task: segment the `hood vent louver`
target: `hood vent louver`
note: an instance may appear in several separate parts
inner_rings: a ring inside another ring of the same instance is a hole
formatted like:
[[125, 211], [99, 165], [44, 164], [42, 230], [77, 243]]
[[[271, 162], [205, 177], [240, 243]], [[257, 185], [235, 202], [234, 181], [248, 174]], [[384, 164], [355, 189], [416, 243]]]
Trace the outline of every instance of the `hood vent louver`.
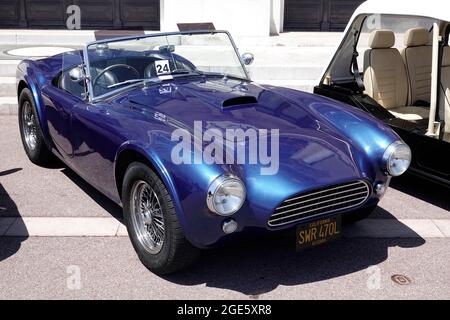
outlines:
[[243, 96], [241, 97], [236, 97], [225, 100], [222, 104], [222, 108], [228, 108], [236, 106], [252, 104], [254, 104], [258, 103], [257, 98], [256, 98], [252, 96]]

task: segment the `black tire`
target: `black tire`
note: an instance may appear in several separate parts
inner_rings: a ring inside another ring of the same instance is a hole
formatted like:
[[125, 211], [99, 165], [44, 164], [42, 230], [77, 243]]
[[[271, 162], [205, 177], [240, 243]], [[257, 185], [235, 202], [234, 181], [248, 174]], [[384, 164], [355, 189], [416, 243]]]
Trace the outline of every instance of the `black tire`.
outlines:
[[[183, 233], [170, 195], [161, 179], [145, 164], [138, 162], [130, 164], [125, 174], [122, 190], [123, 213], [129, 236], [133, 246], [143, 264], [151, 271], [160, 275], [167, 275], [181, 270], [186, 268], [195, 262], [201, 251], [192, 245], [185, 237]], [[139, 232], [136, 227], [136, 222], [133, 222], [133, 203], [132, 194], [135, 184], [141, 181], [146, 182], [153, 190], [157, 196], [161, 205], [164, 223], [164, 240], [162, 247], [158, 253], [151, 254], [139, 238]]]
[[[41, 166], [47, 166], [54, 161], [54, 157], [52, 153], [48, 148], [44, 140], [42, 130], [39, 121], [33, 96], [31, 92], [28, 88], [22, 89], [19, 99], [19, 106], [18, 113], [20, 134], [25, 152], [32, 163]], [[34, 132], [35, 140], [34, 147], [30, 147], [26, 140], [25, 135], [24, 111], [28, 109], [28, 105], [31, 109], [31, 114], [33, 115], [33, 119], [35, 128]]]
[[373, 212], [376, 208], [376, 206], [374, 206], [370, 207], [364, 208], [348, 214], [343, 215], [343, 223], [349, 225], [354, 224], [360, 221], [367, 219]]

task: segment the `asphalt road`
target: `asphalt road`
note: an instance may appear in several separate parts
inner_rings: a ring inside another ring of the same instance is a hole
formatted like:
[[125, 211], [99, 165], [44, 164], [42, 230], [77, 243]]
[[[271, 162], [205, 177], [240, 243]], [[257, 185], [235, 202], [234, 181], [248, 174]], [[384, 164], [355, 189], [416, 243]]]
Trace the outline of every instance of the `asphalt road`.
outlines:
[[[152, 299], [375, 299], [450, 298], [450, 237], [426, 237], [420, 232], [408, 238], [364, 237], [345, 238], [326, 246], [298, 254], [294, 252], [291, 239], [287, 237], [261, 239], [205, 252], [197, 264], [185, 272], [173, 276], [161, 278], [147, 271], [139, 262], [127, 237], [0, 237], [0, 299], [26, 298], [51, 299], [111, 298]], [[93, 189], [65, 167], [39, 168], [30, 163], [22, 150], [16, 117], [0, 116], [0, 218], [11, 217], [19, 218], [42, 217], [113, 218], [121, 221], [121, 209]], [[446, 221], [450, 219], [450, 203], [449, 190], [412, 177], [396, 179], [371, 219], [381, 219], [400, 229], [408, 228], [398, 220], [410, 219], [418, 223], [432, 219]]]

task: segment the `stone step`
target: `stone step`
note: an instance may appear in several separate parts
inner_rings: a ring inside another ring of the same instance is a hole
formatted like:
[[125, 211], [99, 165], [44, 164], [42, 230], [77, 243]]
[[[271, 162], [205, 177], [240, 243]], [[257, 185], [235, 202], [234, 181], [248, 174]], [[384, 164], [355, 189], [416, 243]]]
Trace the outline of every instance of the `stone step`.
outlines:
[[297, 81], [310, 80], [314, 80], [319, 79], [323, 70], [323, 66], [313, 66], [315, 65], [307, 66], [283, 65], [275, 65], [271, 66], [270, 65], [266, 66], [249, 66], [248, 70], [253, 81], [268, 80], [293, 80]]
[[[11, 29], [7, 30], [0, 30], [0, 43], [7, 45], [77, 45], [84, 44], [95, 40], [95, 35], [93, 30], [36, 30]], [[235, 36], [234, 39], [238, 46], [249, 46], [292, 47], [335, 47], [339, 45], [342, 37], [342, 33], [334, 32], [286, 32], [276, 36], [259, 37]], [[148, 34], [155, 33], [155, 31], [144, 31]]]
[[0, 97], [0, 115], [13, 115], [17, 114], [17, 109], [18, 104], [17, 99], [16, 97]]
[[317, 84], [317, 81], [313, 80], [305, 80], [301, 81], [295, 80], [259, 80], [261, 81], [257, 81], [257, 83], [262, 84], [274, 86], [285, 87], [296, 90], [303, 91], [311, 93], [313, 92], [314, 88]]
[[[285, 64], [296, 65], [323, 64], [329, 61], [335, 51], [333, 48], [325, 47], [281, 47], [259, 46], [241, 46], [238, 51], [242, 54], [247, 52], [253, 54], [255, 59], [254, 60], [253, 65], [270, 65]], [[193, 57], [193, 61], [196, 61], [197, 64], [207, 64], [213, 62], [217, 62], [223, 55], [224, 47], [218, 47], [195, 45], [183, 45], [175, 49], [175, 53], [179, 54], [186, 57]]]
[[0, 77], [15, 77], [16, 73], [16, 69], [21, 60], [0, 60]]
[[337, 47], [341, 42], [343, 34], [339, 32], [286, 32], [279, 35], [267, 37], [247, 37], [243, 36], [239, 37], [233, 37], [238, 46], [246, 45], [261, 46], [284, 47]]
[[[321, 72], [332, 56], [334, 49], [327, 47], [300, 47], [264, 46], [246, 45], [241, 47], [240, 53], [249, 52], [254, 53], [255, 59], [253, 64], [248, 67], [252, 75], [252, 78], [256, 80], [263, 79], [286, 80], [307, 80], [319, 78]], [[25, 45], [22, 47], [10, 47], [8, 51], [13, 50], [19, 54], [23, 54], [34, 55], [31, 59], [46, 53], [53, 54], [65, 49], [71, 50], [69, 46], [64, 47], [63, 44], [59, 44], [60, 48], [56, 47], [58, 44], [52, 42], [52, 48], [46, 48], [41, 44], [35, 48], [31, 45]], [[28, 57], [27, 55], [23, 56], [13, 56], [4, 54], [0, 56], [0, 77], [15, 77], [16, 67], [20, 60]], [[205, 64], [217, 62], [217, 55], [211, 54], [211, 50], [205, 51], [203, 46], [190, 46], [182, 49], [191, 55], [195, 56], [197, 60]], [[11, 60], [1, 60], [3, 59], [13, 59]]]
[[95, 40], [94, 31], [82, 30], [71, 31], [69, 30], [0, 30], [0, 43], [7, 45], [16, 45], [20, 46], [29, 45], [37, 45], [41, 46], [52, 45], [78, 45]]
[[[254, 65], [246, 67], [250, 73], [252, 79], [257, 80], [262, 79], [285, 80], [309, 80], [316, 79], [320, 76], [323, 69], [323, 65], [310, 65], [306, 66], [290, 65], [281, 65]], [[0, 78], [15, 78], [17, 66], [20, 60], [0, 60]], [[0, 86], [4, 83], [0, 82]]]
[[15, 95], [16, 89], [16, 78], [14, 77], [0, 77], [0, 97], [9, 97]]
[[254, 65], [274, 65], [279, 64], [302, 65], [308, 65], [312, 64], [317, 65], [321, 65], [330, 61], [335, 51], [334, 48], [322, 47], [256, 47], [241, 47], [239, 51], [242, 54], [246, 52], [250, 52], [255, 56]]

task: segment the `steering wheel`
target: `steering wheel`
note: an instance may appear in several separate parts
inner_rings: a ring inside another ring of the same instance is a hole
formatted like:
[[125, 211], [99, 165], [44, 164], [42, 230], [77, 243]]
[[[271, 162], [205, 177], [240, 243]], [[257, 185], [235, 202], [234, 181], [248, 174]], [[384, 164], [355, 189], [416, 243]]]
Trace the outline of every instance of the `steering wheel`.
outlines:
[[92, 86], [95, 87], [99, 79], [107, 72], [117, 68], [122, 68], [130, 70], [135, 74], [137, 80], [140, 76], [140, 75], [138, 71], [133, 67], [125, 64], [116, 64], [108, 67], [103, 70], [97, 75], [93, 81], [93, 82]]

